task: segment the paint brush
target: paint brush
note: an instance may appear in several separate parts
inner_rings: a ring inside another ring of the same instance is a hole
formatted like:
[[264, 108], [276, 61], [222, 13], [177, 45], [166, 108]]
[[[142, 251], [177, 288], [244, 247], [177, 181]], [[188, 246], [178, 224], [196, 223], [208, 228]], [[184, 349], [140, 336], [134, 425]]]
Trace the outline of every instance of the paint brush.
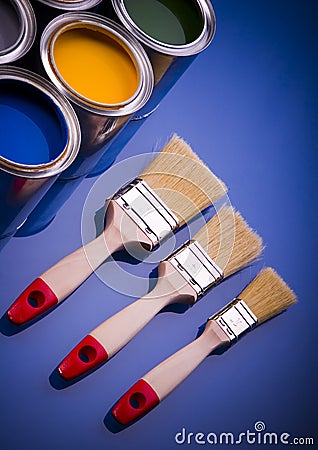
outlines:
[[161, 310], [169, 304], [176, 303], [192, 305], [209, 289], [224, 278], [243, 268], [259, 256], [262, 250], [262, 240], [256, 233], [252, 231], [238, 212], [234, 212], [233, 208], [227, 206], [221, 208], [219, 212], [194, 236], [194, 240], [187, 242], [165, 260], [158, 265], [158, 281], [153, 290], [114, 315], [100, 325], [87, 335], [66, 357], [59, 366], [58, 370], [62, 377], [68, 380], [73, 379], [96, 367], [119, 351], [124, 346]]
[[117, 403], [112, 410], [112, 414], [120, 424], [126, 425], [139, 418], [151, 410], [168, 395], [212, 352], [221, 348], [226, 349], [239, 339], [246, 332], [283, 311], [296, 302], [296, 296], [275, 271], [271, 268], [265, 268], [241, 293], [238, 297], [217, 313], [208, 319], [204, 331], [197, 339], [174, 354], [151, 370], [129, 389]]
[[106, 221], [105, 230], [95, 239], [61, 260], [35, 280], [27, 287], [7, 311], [8, 319], [17, 324], [23, 324], [35, 318], [66, 298], [88, 278], [110, 255], [127, 247], [152, 251], [168, 236], [226, 193], [226, 187], [198, 157], [184, 140], [174, 135], [140, 176], [118, 191], [108, 202], [105, 215]]

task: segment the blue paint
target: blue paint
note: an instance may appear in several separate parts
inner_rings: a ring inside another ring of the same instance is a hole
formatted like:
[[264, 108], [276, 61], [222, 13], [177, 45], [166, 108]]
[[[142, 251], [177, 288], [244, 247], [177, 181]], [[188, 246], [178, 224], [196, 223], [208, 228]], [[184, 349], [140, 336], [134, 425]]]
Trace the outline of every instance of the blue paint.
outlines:
[[57, 158], [63, 151], [67, 143], [68, 137], [67, 126], [63, 114], [50, 98], [41, 91], [30, 85], [21, 81], [15, 80], [0, 80], [0, 155], [5, 158], [16, 163], [28, 165], [33, 165], [49, 163]]

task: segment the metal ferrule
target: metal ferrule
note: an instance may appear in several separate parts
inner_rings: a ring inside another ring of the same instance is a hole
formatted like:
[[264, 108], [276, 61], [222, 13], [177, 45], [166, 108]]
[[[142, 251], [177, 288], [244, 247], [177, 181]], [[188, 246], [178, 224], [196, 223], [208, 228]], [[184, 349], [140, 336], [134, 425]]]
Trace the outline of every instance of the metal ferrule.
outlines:
[[148, 186], [146, 182], [141, 179], [137, 178], [118, 191], [113, 198], [127, 213], [129, 217], [133, 220], [142, 231], [147, 234], [153, 243], [154, 248], [166, 237], [179, 227], [179, 221], [169, 208], [152, 189]]
[[254, 328], [257, 324], [258, 320], [251, 310], [243, 300], [236, 298], [230, 303], [221, 310], [211, 317], [210, 316], [209, 320], [213, 320], [219, 324], [223, 331], [227, 334], [230, 339], [231, 343], [236, 341], [244, 334]]
[[167, 258], [166, 261], [169, 261], [184, 278], [194, 288], [197, 293], [198, 297], [203, 295], [206, 291], [223, 279], [224, 275], [223, 271], [218, 266], [209, 256], [197, 241], [193, 240], [185, 244], [179, 249]]

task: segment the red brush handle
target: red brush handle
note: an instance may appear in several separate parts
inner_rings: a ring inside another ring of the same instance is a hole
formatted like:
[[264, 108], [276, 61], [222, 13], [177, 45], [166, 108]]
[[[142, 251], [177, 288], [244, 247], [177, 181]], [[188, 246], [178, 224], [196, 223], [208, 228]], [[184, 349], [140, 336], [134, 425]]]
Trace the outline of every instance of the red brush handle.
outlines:
[[112, 199], [108, 205], [106, 213], [107, 217], [105, 230], [97, 238], [63, 258], [47, 270], [24, 291], [9, 309], [8, 316], [11, 321], [18, 324], [24, 323], [38, 316], [55, 304], [64, 300], [76, 290], [108, 257], [116, 251], [124, 248], [127, 243], [137, 243], [149, 248], [153, 245], [148, 235], [138, 231], [140, 230], [122, 207], [114, 201]]
[[41, 278], [37, 278], [25, 289], [7, 311], [8, 318], [15, 324], [23, 324], [39, 316], [56, 304], [59, 303], [57, 297], [51, 289]]
[[69, 380], [85, 373], [96, 367], [106, 360], [114, 355], [128, 343], [139, 331], [143, 329], [158, 312], [168, 304], [174, 302], [181, 302], [194, 303], [196, 293], [194, 290], [175, 269], [170, 263], [164, 262], [159, 264], [159, 278], [157, 284], [153, 290], [146, 295], [115, 314], [89, 333], [66, 357], [59, 367], [61, 376]]
[[66, 357], [59, 365], [58, 370], [62, 377], [67, 380], [71, 380], [78, 377], [96, 367], [108, 359], [108, 355], [104, 347], [91, 335], [87, 335]]
[[112, 414], [119, 423], [126, 425], [142, 416], [159, 404], [160, 400], [154, 389], [144, 379], [140, 379], [122, 396], [112, 410]]
[[229, 345], [229, 338], [215, 321], [209, 320], [206, 325], [205, 329], [201, 336], [169, 357], [158, 365], [145, 375], [131, 388], [127, 392], [118, 402], [113, 409], [112, 414], [120, 424], [126, 425], [144, 415], [153, 408], [176, 388], [204, 359], [209, 354], [214, 350], [224, 345]]

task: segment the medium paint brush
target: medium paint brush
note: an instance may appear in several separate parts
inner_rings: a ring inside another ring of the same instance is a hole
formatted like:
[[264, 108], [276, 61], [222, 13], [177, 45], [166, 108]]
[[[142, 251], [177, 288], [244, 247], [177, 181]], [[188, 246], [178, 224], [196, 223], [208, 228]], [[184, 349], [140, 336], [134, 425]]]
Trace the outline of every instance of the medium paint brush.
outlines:
[[158, 280], [154, 289], [146, 295], [128, 306], [104, 322], [87, 335], [66, 357], [58, 367], [61, 376], [68, 380], [73, 379], [96, 367], [119, 351], [126, 344], [161, 310], [169, 304], [178, 303], [192, 305], [209, 289], [224, 278], [243, 268], [259, 256], [262, 250], [262, 240], [255, 232], [251, 230], [238, 212], [234, 212], [233, 208], [225, 206], [221, 208], [219, 212], [195, 235], [193, 239], [182, 246], [165, 260], [158, 265]]
[[17, 324], [23, 324], [35, 318], [66, 298], [77, 288], [113, 253], [127, 247], [151, 251], [172, 233], [226, 193], [226, 187], [198, 157], [184, 141], [175, 134], [162, 150], [139, 176], [115, 194], [108, 202], [106, 211], [105, 230], [95, 239], [58, 262], [30, 284], [22, 293], [7, 311], [8, 319]]
[[209, 319], [202, 334], [194, 341], [177, 352], [161, 363], [145, 375], [126, 392], [112, 409], [112, 414], [122, 425], [127, 425], [145, 414], [152, 409], [168, 395], [212, 352], [220, 348], [226, 349], [249, 330], [280, 313], [296, 302], [296, 298], [293, 292], [272, 268], [266, 268], [244, 289], [238, 297]]

